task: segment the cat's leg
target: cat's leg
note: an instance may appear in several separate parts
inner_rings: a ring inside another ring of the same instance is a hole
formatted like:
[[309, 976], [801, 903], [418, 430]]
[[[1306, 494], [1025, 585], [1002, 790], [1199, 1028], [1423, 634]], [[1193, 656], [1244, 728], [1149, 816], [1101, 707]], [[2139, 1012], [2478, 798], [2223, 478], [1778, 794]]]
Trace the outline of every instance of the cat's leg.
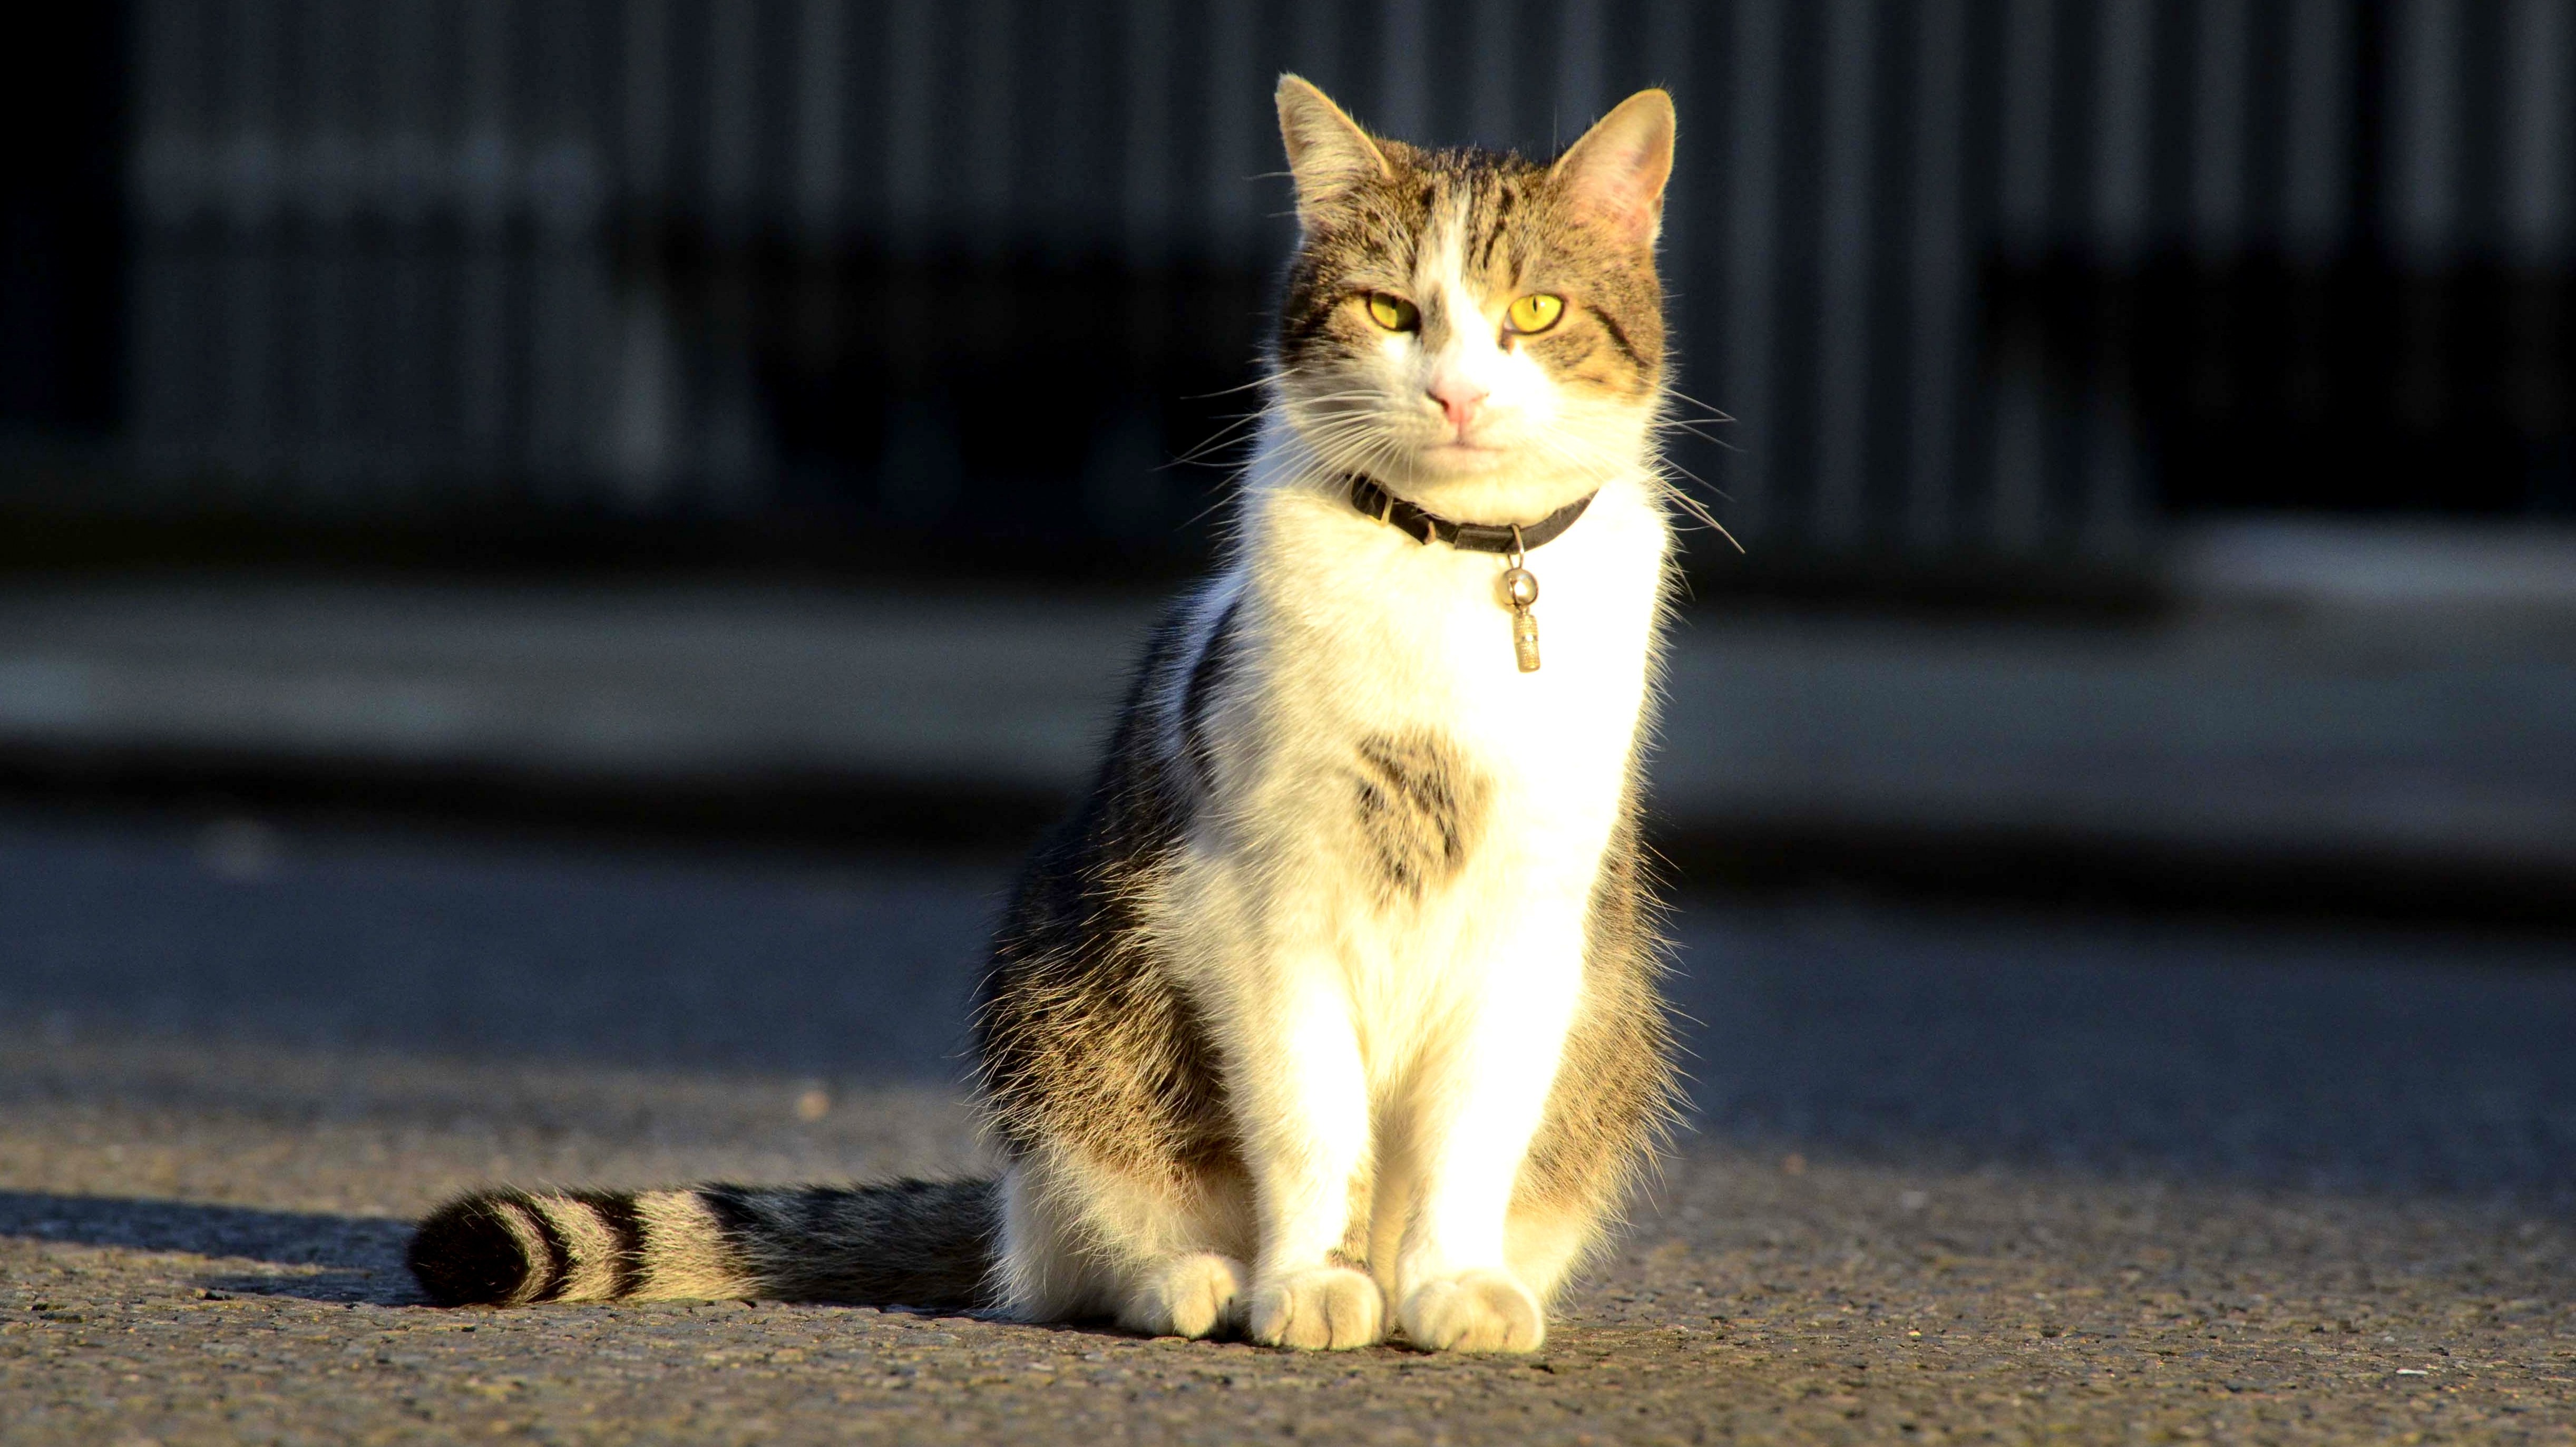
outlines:
[[1592, 1200], [1534, 1202], [1524, 1199], [1514, 1203], [1506, 1222], [1506, 1255], [1512, 1275], [1546, 1307], [1577, 1266], [1591, 1254], [1613, 1212]]
[[1238, 1173], [1224, 1169], [1138, 1170], [1066, 1153], [1017, 1164], [1005, 1177], [1000, 1295], [1014, 1315], [1035, 1321], [1109, 1315], [1123, 1328], [1150, 1336], [1206, 1337], [1239, 1330], [1252, 1226], [1248, 1189]]
[[1243, 1290], [1250, 1272], [1242, 1258], [1216, 1251], [1195, 1251], [1142, 1262], [1129, 1276], [1115, 1316], [1120, 1326], [1143, 1335], [1199, 1338], [1239, 1329]]
[[1506, 1249], [1514, 1273], [1545, 1305], [1593, 1252], [1619, 1217], [1630, 1188], [1649, 1162], [1679, 1103], [1666, 1013], [1654, 986], [1658, 965], [1653, 939], [1639, 927], [1632, 897], [1595, 912], [1589, 925], [1581, 1002], [1564, 1045], [1545, 1117], [1522, 1169], [1506, 1226]]
[[[1529, 1281], [1516, 1271], [1510, 1218], [1516, 1181], [1541, 1123], [1582, 989], [1583, 917], [1580, 902], [1532, 902], [1496, 921], [1446, 1031], [1427, 1043], [1405, 1100], [1409, 1163], [1419, 1182], [1394, 1273], [1398, 1320], [1413, 1343], [1434, 1350], [1530, 1351], [1544, 1340], [1543, 1298], [1555, 1281]], [[1520, 1252], [1542, 1266], [1548, 1251], [1532, 1252], [1525, 1221]]]
[[1252, 1185], [1259, 1241], [1246, 1308], [1246, 1329], [1255, 1342], [1300, 1348], [1351, 1348], [1383, 1340], [1386, 1320], [1383, 1292], [1364, 1269], [1369, 1191], [1370, 1110], [1364, 1070], [1346, 998], [1336, 986], [1339, 971], [1323, 966], [1272, 974], [1267, 1000], [1235, 1012], [1229, 1044], [1229, 1100]]

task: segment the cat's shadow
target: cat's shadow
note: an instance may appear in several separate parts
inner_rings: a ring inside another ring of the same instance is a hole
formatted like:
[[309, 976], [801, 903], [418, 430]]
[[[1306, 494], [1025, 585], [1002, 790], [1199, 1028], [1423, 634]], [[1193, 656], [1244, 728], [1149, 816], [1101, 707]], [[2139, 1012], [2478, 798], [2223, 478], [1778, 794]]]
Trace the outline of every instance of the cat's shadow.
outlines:
[[[409, 1305], [426, 1303], [403, 1263], [403, 1248], [413, 1224], [404, 1219], [271, 1210], [146, 1198], [0, 1191], [0, 1237], [208, 1257], [230, 1268], [198, 1277], [199, 1288], [213, 1294], [282, 1296], [324, 1302]], [[244, 1260], [277, 1269], [268, 1271], [239, 1269]]]

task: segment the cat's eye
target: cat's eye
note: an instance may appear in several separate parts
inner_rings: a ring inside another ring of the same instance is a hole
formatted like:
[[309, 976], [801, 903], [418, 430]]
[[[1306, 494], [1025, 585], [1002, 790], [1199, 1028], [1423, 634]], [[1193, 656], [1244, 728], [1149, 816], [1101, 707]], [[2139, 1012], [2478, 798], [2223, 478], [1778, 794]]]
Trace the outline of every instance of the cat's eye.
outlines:
[[1419, 329], [1419, 313], [1414, 304], [1400, 297], [1382, 293], [1371, 293], [1366, 298], [1367, 310], [1372, 320], [1379, 326], [1391, 332], [1409, 332]]
[[1563, 314], [1563, 298], [1549, 294], [1529, 294], [1521, 297], [1511, 303], [1507, 313], [1507, 325], [1511, 331], [1524, 335], [1544, 332], [1556, 324]]

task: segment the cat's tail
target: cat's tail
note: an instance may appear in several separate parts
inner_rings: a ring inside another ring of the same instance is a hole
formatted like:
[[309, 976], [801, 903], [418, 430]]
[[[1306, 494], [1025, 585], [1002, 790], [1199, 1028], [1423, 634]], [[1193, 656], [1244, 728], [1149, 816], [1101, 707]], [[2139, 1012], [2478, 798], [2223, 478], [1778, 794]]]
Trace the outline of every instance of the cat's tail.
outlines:
[[424, 1218], [409, 1244], [406, 1261], [422, 1288], [440, 1305], [667, 1299], [772, 1299], [960, 1309], [986, 1304], [999, 1220], [999, 1183], [983, 1179], [940, 1182], [909, 1180], [868, 1186], [751, 1188], [719, 1184], [637, 1193], [494, 1190], [469, 1193]]

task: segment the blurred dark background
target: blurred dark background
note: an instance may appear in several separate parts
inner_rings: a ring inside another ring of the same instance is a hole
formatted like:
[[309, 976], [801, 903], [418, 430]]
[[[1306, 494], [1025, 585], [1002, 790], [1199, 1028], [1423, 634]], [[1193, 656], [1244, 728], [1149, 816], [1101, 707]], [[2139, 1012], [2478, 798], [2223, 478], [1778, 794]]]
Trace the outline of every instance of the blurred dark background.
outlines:
[[225, 816], [340, 804], [872, 838], [1017, 842], [1072, 788], [1148, 599], [1208, 561], [1290, 224], [1268, 97], [1279, 70], [1302, 71], [1386, 133], [1548, 152], [1638, 85], [1670, 86], [1684, 120], [1665, 248], [1686, 418], [1672, 456], [1749, 552], [1694, 538], [1659, 807], [1676, 866], [1698, 881], [1844, 875], [2051, 897], [2153, 875], [2152, 897], [2368, 906], [2400, 896], [2566, 917], [2576, 838], [2576, 8], [2557, 0], [1544, 0], [1040, 4], [1030, 0], [140, 0], [14, 11], [0, 26], [0, 774], [21, 796], [174, 798]]
[[337, 530], [356, 554], [459, 537], [571, 567], [655, 538], [672, 561], [842, 558], [856, 566], [1170, 572], [1204, 557], [1222, 466], [1170, 468], [1247, 410], [1271, 280], [1290, 238], [1267, 101], [1277, 71], [1300, 69], [1386, 132], [1547, 152], [1634, 86], [1671, 86], [1686, 122], [1667, 239], [1684, 392], [1741, 420], [1677, 447], [1766, 567], [1871, 553], [1894, 561], [2131, 559], [2176, 518], [2246, 508], [2558, 518], [2576, 511], [2570, 270], [2576, 205], [2576, 20], [2554, 0], [1685, 3], [1675, 0], [1103, 4], [424, 0], [146, 0], [30, 10], [7, 21], [6, 280], [0, 280], [0, 412], [12, 509], [81, 524], [88, 549], [257, 550], [258, 520]]

